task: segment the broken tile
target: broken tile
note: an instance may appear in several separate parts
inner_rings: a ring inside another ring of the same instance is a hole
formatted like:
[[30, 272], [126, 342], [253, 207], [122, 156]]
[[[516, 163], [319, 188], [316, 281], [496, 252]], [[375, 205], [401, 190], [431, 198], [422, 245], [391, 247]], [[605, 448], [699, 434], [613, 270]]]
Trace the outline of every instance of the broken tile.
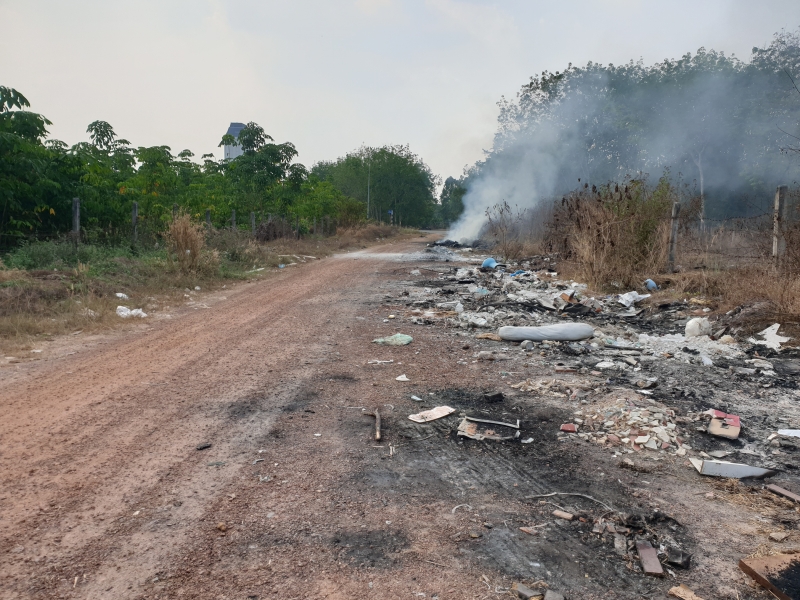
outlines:
[[643, 572], [647, 575], [659, 577], [664, 577], [664, 572], [657, 555], [656, 551], [648, 541], [636, 541], [636, 548], [639, 555], [642, 566]]
[[569, 433], [576, 433], [577, 431], [577, 426], [574, 424], [570, 423], [568, 424], [562, 424], [560, 428], [561, 431]]

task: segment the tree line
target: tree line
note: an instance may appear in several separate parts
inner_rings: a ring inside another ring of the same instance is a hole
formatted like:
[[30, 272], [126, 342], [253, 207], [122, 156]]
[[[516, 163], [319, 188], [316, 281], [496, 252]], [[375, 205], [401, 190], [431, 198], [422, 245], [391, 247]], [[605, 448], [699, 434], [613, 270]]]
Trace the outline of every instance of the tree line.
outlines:
[[529, 79], [513, 99], [501, 98], [497, 129], [491, 150], [456, 181], [456, 187], [468, 190], [464, 198], [467, 208], [466, 221], [480, 219], [487, 207], [503, 200], [527, 208], [549, 198], [558, 198], [579, 186], [625, 181], [630, 178], [658, 180], [665, 174], [701, 201], [701, 220], [755, 215], [763, 211], [774, 194], [776, 185], [793, 183], [799, 175], [798, 162], [792, 152], [800, 139], [800, 90], [796, 84], [800, 68], [800, 34], [782, 30], [765, 48], [753, 48], [747, 62], [717, 51], [701, 48], [695, 53], [645, 66], [641, 60], [620, 65], [589, 63], [581, 67], [569, 64], [564, 71], [544, 72]]
[[254, 122], [248, 123], [236, 138], [225, 134], [219, 145], [240, 145], [243, 154], [233, 159], [219, 160], [209, 153], [198, 158], [188, 149], [174, 154], [169, 146], [135, 147], [127, 140], [118, 136], [109, 122], [96, 121], [88, 125], [89, 141], [69, 146], [48, 136], [49, 119], [29, 110], [30, 103], [18, 90], [0, 85], [0, 247], [8, 248], [24, 240], [58, 236], [71, 230], [71, 207], [74, 196], [81, 199], [81, 226], [96, 239], [125, 240], [130, 230], [133, 202], [137, 203], [140, 226], [157, 232], [167, 227], [175, 205], [200, 220], [209, 212], [214, 227], [230, 227], [232, 210], [243, 216], [253, 212], [260, 222], [272, 216], [299, 220], [303, 229], [327, 217], [344, 226], [355, 226], [369, 219], [417, 227], [431, 225], [439, 216], [435, 194], [437, 179], [425, 162], [406, 146], [363, 147], [336, 160], [320, 162], [309, 169], [295, 161], [297, 150], [291, 142], [278, 143]]

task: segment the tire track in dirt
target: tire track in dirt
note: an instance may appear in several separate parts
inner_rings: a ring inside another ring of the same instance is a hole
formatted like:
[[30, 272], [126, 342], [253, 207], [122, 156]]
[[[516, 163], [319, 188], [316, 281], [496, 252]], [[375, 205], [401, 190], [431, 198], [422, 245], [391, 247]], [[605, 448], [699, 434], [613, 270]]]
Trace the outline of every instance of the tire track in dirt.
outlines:
[[[341, 320], [354, 310], [352, 300], [368, 291], [341, 286], [347, 272], [359, 278], [369, 263], [333, 259], [312, 264], [229, 294], [227, 302], [154, 325], [150, 331], [125, 335], [114, 344], [60, 361], [44, 361], [2, 390], [0, 400], [5, 416], [2, 435], [0, 569], [10, 585], [4, 586], [3, 597], [51, 597], [55, 590], [68, 594], [75, 577], [82, 597], [123, 597], [178, 550], [206, 511], [223, 497], [224, 487], [236, 478], [243, 449], [254, 450], [271, 424], [271, 417], [302, 391], [317, 366], [329, 359], [328, 343], [322, 340], [331, 311]], [[237, 404], [256, 400], [259, 419], [236, 416]], [[193, 445], [206, 440], [214, 442], [211, 450], [196, 452]], [[208, 461], [227, 464], [209, 468]]]

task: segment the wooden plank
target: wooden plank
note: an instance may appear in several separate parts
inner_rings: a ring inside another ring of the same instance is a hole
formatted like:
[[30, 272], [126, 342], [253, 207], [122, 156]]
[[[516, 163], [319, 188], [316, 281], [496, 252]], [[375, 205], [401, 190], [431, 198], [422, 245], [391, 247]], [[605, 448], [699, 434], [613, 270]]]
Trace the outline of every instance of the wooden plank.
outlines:
[[664, 577], [664, 572], [662, 566], [658, 558], [656, 551], [648, 541], [636, 541], [636, 548], [639, 555], [643, 570], [646, 575], [658, 577]]
[[778, 555], [760, 558], [744, 559], [739, 560], [739, 568], [762, 586], [771, 592], [781, 600], [800, 600], [800, 555], [793, 554], [791, 555]]
[[772, 484], [766, 486], [766, 489], [776, 494], [783, 496], [796, 502], [800, 502], [800, 495], [794, 493], [790, 491], [776, 485]]

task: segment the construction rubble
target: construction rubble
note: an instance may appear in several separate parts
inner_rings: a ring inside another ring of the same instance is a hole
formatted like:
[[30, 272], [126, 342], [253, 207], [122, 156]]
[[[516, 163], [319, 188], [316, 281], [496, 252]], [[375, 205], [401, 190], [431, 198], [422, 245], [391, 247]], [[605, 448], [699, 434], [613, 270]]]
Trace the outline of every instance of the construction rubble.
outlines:
[[[416, 327], [434, 327], [462, 341], [464, 354], [453, 356], [454, 368], [480, 368], [496, 377], [477, 395], [471, 410], [435, 404], [446, 393], [431, 390], [431, 399], [418, 387], [412, 399], [431, 409], [409, 416], [412, 421], [466, 444], [515, 445], [536, 452], [537, 445], [552, 444], [590, 454], [603, 453], [634, 477], [649, 473], [647, 484], [658, 485], [659, 469], [671, 469], [689, 486], [688, 497], [718, 498], [711, 475], [734, 481], [760, 502], [781, 502], [794, 515], [794, 498], [800, 499], [800, 478], [795, 474], [800, 447], [800, 390], [800, 352], [778, 323], [752, 330], [745, 307], [720, 313], [707, 298], [677, 298], [649, 279], [637, 290], [622, 289], [616, 294], [593, 294], [584, 283], [560, 279], [554, 257], [540, 256], [513, 265], [479, 254], [479, 249], [448, 241], [430, 246], [416, 263], [429, 266], [406, 270], [394, 291], [385, 295], [387, 319], [399, 332], [413, 335]], [[694, 563], [681, 515], [662, 512], [639, 516], [603, 500], [604, 488], [597, 485], [590, 494], [558, 492], [530, 497], [537, 512], [516, 528], [533, 541], [553, 530], [575, 530], [575, 535], [592, 536], [641, 576], [667, 577], [662, 593], [682, 598], [712, 597], [680, 583], [676, 570], [691, 571]], [[539, 422], [526, 416], [526, 410], [549, 403], [563, 411], [560, 421]], [[519, 580], [510, 591], [518, 597], [544, 597], [547, 586]], [[558, 493], [589, 499], [593, 504], [566, 503]]]

